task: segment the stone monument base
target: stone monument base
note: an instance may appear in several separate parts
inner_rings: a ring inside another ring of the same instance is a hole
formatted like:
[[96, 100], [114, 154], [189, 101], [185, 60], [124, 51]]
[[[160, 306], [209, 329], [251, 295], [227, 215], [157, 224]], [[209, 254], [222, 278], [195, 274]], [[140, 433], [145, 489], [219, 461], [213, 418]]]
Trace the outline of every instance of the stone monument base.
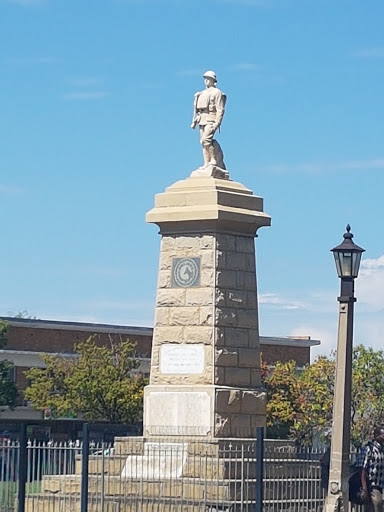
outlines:
[[189, 437], [203, 436], [207, 439], [216, 438], [254, 438], [257, 427], [265, 427], [265, 409], [266, 393], [260, 389], [230, 387], [226, 386], [208, 385], [183, 386], [149, 385], [144, 390], [144, 398], [146, 405], [144, 423], [144, 435], [148, 437], [178, 436]]
[[[89, 464], [88, 490], [89, 496], [88, 511], [93, 512], [213, 512], [217, 510], [243, 510], [244, 505], [249, 512], [253, 510], [255, 499], [255, 487], [254, 480], [256, 476], [255, 453], [255, 440], [246, 440], [210, 439], [195, 437], [187, 440], [181, 436], [172, 436], [171, 440], [162, 438], [115, 438], [115, 450], [113, 454], [99, 453], [90, 457]], [[34, 495], [29, 495], [26, 500], [26, 512], [76, 512], [80, 510], [81, 477], [82, 463], [80, 455], [76, 460], [74, 475], [45, 475], [42, 480], [41, 493]]]

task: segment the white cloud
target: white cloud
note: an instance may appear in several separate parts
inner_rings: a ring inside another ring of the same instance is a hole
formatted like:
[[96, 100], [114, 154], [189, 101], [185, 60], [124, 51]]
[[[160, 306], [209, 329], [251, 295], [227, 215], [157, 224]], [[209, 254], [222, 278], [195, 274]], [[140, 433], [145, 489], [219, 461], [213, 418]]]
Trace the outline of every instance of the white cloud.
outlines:
[[274, 172], [297, 172], [295, 171], [304, 172], [330, 172], [344, 170], [363, 170], [384, 169], [384, 158], [377, 158], [379, 159], [365, 160], [359, 160], [329, 163], [323, 162], [312, 162], [301, 164], [290, 164], [284, 163], [267, 166], [267, 170]]
[[313, 340], [320, 340], [320, 345], [311, 348], [311, 362], [319, 355], [325, 355], [329, 356], [336, 349], [337, 337], [337, 325], [333, 325], [330, 323], [329, 325], [318, 328], [308, 324], [300, 324], [293, 328], [289, 334], [289, 336], [309, 336]]
[[356, 295], [358, 298], [359, 302], [365, 311], [374, 313], [375, 312], [384, 311], [384, 255], [383, 255], [376, 259], [366, 259], [362, 261], [359, 276], [356, 282]]
[[384, 57], [384, 47], [374, 47], [372, 48], [362, 49], [355, 52], [353, 54], [354, 57], [370, 59], [383, 59]]
[[259, 294], [259, 303], [265, 305], [275, 306], [281, 309], [288, 310], [305, 309], [307, 305], [303, 302], [292, 299], [282, 297], [272, 293], [268, 293], [266, 294]]
[[88, 91], [85, 91], [81, 92], [73, 92], [64, 94], [63, 97], [66, 100], [74, 101], [89, 100], [99, 100], [109, 96], [109, 93], [105, 91], [93, 91], [95, 92]]
[[[382, 350], [384, 346], [383, 340], [384, 326], [384, 255], [374, 259], [367, 259], [362, 261], [360, 273], [355, 283], [357, 302], [354, 315], [354, 344], [363, 344], [376, 350]], [[320, 354], [330, 355], [331, 351], [336, 349], [337, 339], [337, 307], [332, 292], [326, 291], [306, 297], [308, 311], [313, 313], [307, 321], [302, 321], [303, 312], [291, 313], [297, 315], [297, 324], [293, 321], [294, 326], [290, 331], [290, 335], [308, 335], [321, 341], [321, 345], [311, 349], [312, 358]], [[271, 293], [272, 301], [278, 304], [283, 300], [276, 299]]]

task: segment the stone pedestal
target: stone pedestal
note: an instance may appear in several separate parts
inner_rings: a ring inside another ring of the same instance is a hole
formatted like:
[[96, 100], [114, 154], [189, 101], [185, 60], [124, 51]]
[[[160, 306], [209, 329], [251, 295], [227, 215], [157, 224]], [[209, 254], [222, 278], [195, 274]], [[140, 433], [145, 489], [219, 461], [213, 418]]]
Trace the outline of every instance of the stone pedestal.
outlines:
[[[239, 183], [208, 177], [192, 177], [176, 183], [155, 198], [155, 207], [147, 215], [147, 221], [158, 224], [162, 235], [150, 379], [150, 385], [145, 388], [144, 405], [144, 437], [116, 439], [114, 454], [101, 452], [91, 458], [89, 483], [89, 510], [95, 512], [193, 512], [225, 510], [255, 510], [255, 428], [265, 425], [265, 393], [261, 390], [257, 294], [254, 238], [259, 227], [270, 225], [270, 217], [263, 212], [263, 201]], [[31, 495], [26, 502], [27, 512], [43, 511], [80, 510], [81, 468], [79, 459], [75, 475], [44, 476], [40, 494]]]
[[259, 227], [270, 225], [270, 218], [263, 210], [263, 200], [239, 183], [208, 177], [192, 177], [176, 183], [155, 197], [155, 207], [147, 213], [147, 222], [158, 224], [162, 234], [151, 365], [150, 385], [146, 387], [144, 399], [144, 436], [205, 436], [209, 438], [236, 437], [252, 437], [257, 427], [265, 425], [265, 393], [261, 390], [260, 373], [260, 354], [254, 238]]

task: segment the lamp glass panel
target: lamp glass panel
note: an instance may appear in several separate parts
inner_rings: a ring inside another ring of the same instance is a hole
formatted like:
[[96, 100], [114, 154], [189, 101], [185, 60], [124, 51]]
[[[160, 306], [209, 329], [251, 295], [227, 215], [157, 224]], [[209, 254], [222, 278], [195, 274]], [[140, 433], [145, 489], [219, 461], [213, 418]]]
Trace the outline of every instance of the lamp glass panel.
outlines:
[[338, 276], [338, 277], [342, 277], [341, 269], [340, 258], [340, 253], [336, 252], [333, 253], [334, 256], [336, 268]]
[[357, 252], [353, 254], [353, 262], [352, 273], [353, 277], [358, 277], [359, 270], [362, 253], [361, 252]]
[[353, 253], [350, 252], [346, 253], [341, 253], [341, 267], [342, 277], [352, 277], [352, 254]]

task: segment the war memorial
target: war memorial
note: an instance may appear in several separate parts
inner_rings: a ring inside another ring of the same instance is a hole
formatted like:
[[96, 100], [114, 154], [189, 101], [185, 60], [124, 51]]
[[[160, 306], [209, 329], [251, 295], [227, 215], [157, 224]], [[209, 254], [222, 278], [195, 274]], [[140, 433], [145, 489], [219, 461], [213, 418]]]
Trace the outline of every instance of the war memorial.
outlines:
[[[242, 184], [232, 180], [224, 162], [223, 152], [215, 137], [225, 114], [226, 96], [218, 87], [215, 72], [209, 71], [204, 74], [205, 89], [195, 95], [192, 128], [199, 127], [204, 163], [188, 177], [171, 185], [163, 192], [156, 195], [154, 207], [147, 213], [146, 221], [159, 226], [161, 238], [150, 377], [150, 382], [144, 393], [143, 437], [116, 438], [113, 456], [100, 468], [100, 459], [90, 459], [89, 510], [114, 512], [153, 511], [164, 512], [236, 510], [254, 510], [254, 489], [237, 483], [245, 474], [244, 451], [254, 445], [256, 428], [265, 426], [266, 395], [261, 386], [260, 352], [255, 247], [254, 240], [259, 228], [270, 225], [272, 219], [263, 211], [263, 200]], [[80, 493], [80, 460], [73, 475], [44, 477], [42, 494], [26, 502], [28, 512], [38, 510], [56, 512], [80, 510], [80, 498], [68, 501], [66, 497]], [[101, 471], [108, 484], [103, 502], [91, 498], [99, 492], [100, 479], [91, 479]], [[227, 456], [237, 441], [241, 441], [243, 459]]]

